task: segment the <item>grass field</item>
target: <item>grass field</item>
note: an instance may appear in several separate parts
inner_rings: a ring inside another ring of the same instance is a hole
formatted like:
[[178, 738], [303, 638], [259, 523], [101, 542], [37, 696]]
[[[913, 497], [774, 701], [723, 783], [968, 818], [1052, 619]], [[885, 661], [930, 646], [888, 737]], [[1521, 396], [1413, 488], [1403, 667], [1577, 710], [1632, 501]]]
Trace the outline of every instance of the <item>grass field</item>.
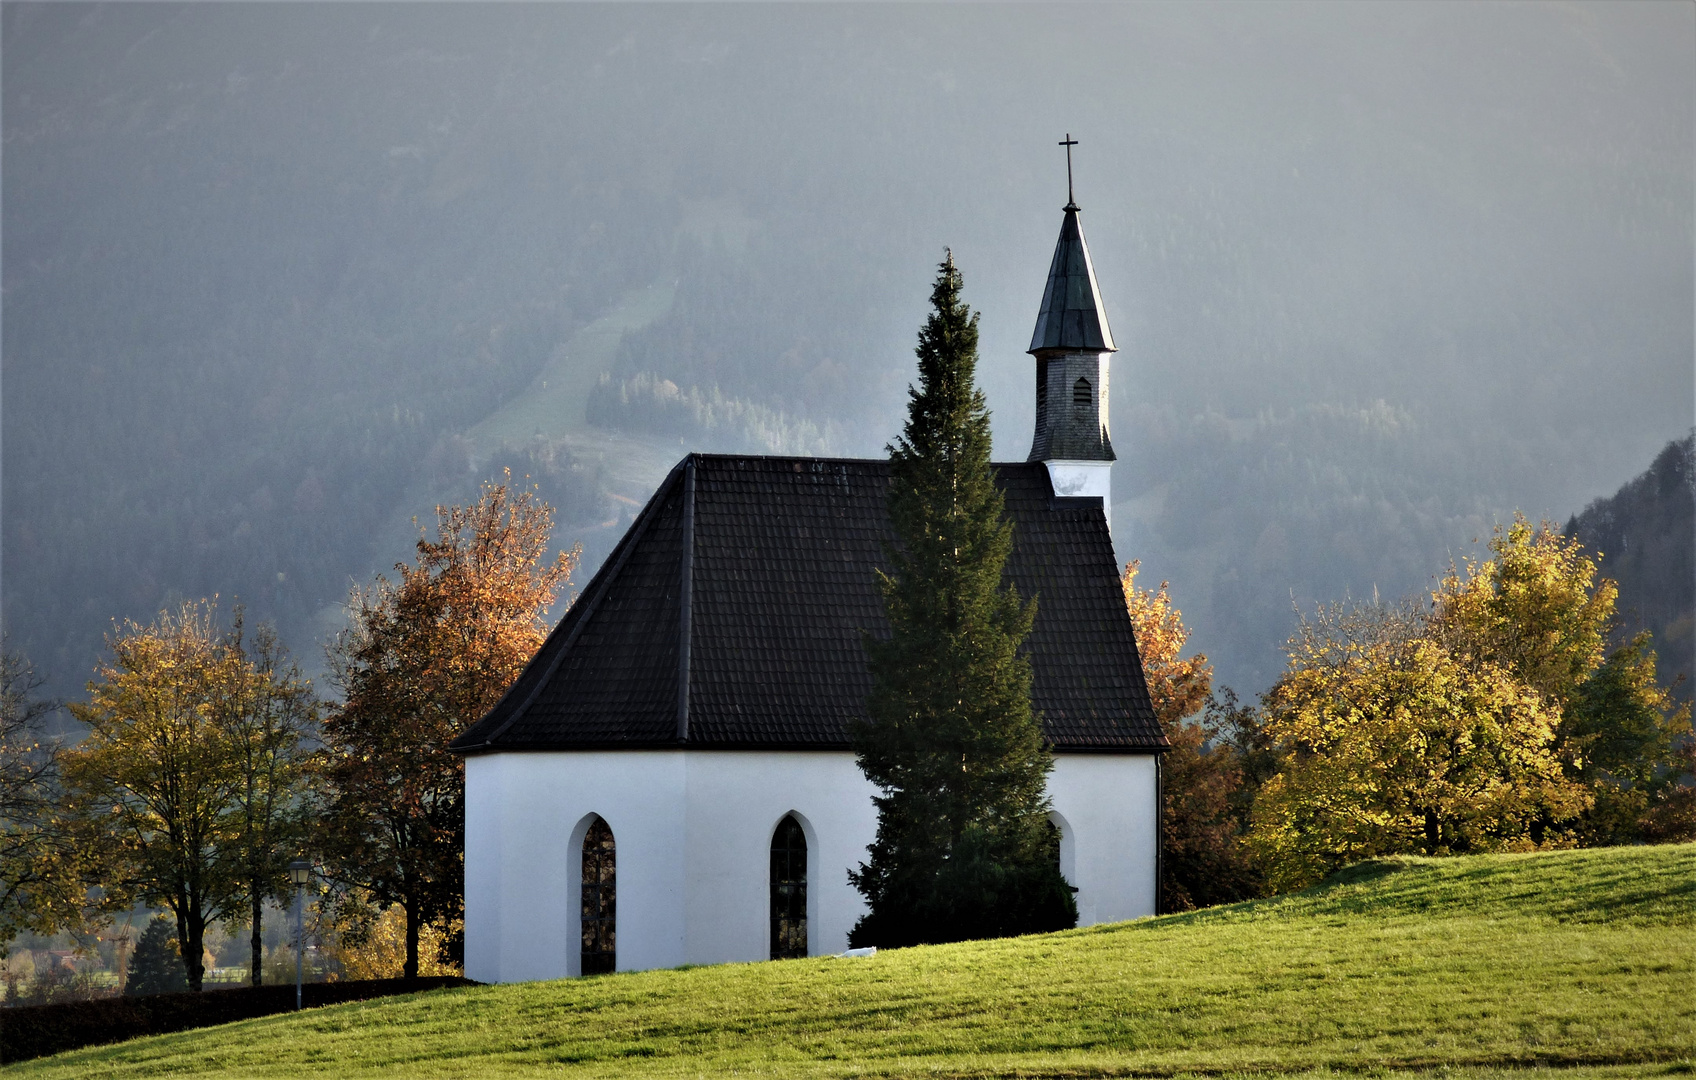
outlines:
[[1356, 867], [1305, 894], [1046, 936], [885, 952], [871, 959], [823, 959], [711, 967], [422, 994], [139, 1040], [13, 1066], [16, 1077], [155, 1076], [564, 1076], [980, 1077], [1383, 1075], [1409, 1070], [1456, 1078], [1696, 1075], [1696, 845], [1509, 856], [1388, 860]]

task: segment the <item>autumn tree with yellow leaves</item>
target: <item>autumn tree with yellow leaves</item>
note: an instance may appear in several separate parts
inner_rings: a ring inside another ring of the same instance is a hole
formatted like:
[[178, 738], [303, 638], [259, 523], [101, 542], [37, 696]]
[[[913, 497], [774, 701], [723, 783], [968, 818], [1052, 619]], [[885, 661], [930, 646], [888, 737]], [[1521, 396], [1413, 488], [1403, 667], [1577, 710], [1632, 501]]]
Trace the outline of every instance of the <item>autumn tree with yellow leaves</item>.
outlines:
[[98, 886], [97, 904], [108, 911], [125, 909], [137, 901], [166, 908], [172, 913], [189, 989], [202, 988], [205, 929], [216, 920], [238, 918], [281, 890], [277, 847], [293, 837], [304, 804], [304, 749], [316, 716], [311, 690], [267, 627], [243, 642], [239, 613], [233, 630], [221, 629], [214, 601], [198, 601], [165, 611], [149, 624], [126, 622], [108, 637], [108, 657], [88, 686], [89, 700], [67, 706], [90, 729], [81, 744], [60, 754], [65, 792], [62, 822], [77, 836], [83, 881]]
[[351, 624], [330, 650], [332, 674], [344, 698], [325, 720], [324, 776], [327, 783], [330, 873], [345, 896], [383, 908], [398, 904], [405, 913], [405, 976], [418, 975], [424, 926], [449, 927], [463, 911], [464, 763], [447, 750], [449, 742], [492, 708], [530, 660], [548, 632], [544, 616], [576, 566], [580, 548], [548, 556], [553, 511], [530, 491], [514, 492], [508, 482], [484, 484], [479, 499], [470, 506], [437, 507], [437, 537], [420, 537], [415, 564], [397, 564], [398, 581], [379, 578], [371, 588], [355, 590], [350, 602]]
[[38, 694], [44, 682], [28, 659], [0, 637], [0, 951], [21, 930], [51, 931], [77, 923], [82, 908], [81, 849], [62, 819], [61, 742], [51, 731], [51, 722], [60, 705]]
[[1643, 637], [1609, 653], [1616, 591], [1577, 542], [1518, 517], [1489, 541], [1491, 557], [1453, 566], [1424, 604], [1332, 606], [1305, 620], [1289, 645], [1287, 671], [1262, 698], [1267, 732], [1279, 750], [1279, 771], [1258, 794], [1248, 843], [1262, 858], [1275, 889], [1299, 888], [1350, 861], [1393, 853], [1445, 854], [1687, 837], [1696, 833], [1690, 788], [1678, 782], [1688, 750], [1689, 710], [1676, 708], [1654, 678], [1654, 656]]
[[[394, 979], [404, 975], [408, 952], [405, 910], [397, 904], [379, 911], [356, 898], [353, 904], [337, 904], [333, 919], [320, 921], [319, 936], [323, 943], [323, 955], [338, 967], [340, 976], [349, 980]], [[417, 974], [424, 977], [460, 974], [459, 965], [442, 960], [443, 953], [449, 951], [451, 935], [463, 928], [457, 925], [425, 924], [420, 930]]]
[[1694, 766], [1689, 705], [1678, 705], [1657, 679], [1657, 657], [1647, 632], [1610, 649], [1615, 623], [1616, 585], [1600, 575], [1594, 558], [1575, 540], [1561, 536], [1547, 523], [1535, 528], [1521, 518], [1497, 532], [1489, 547], [1493, 557], [1451, 568], [1432, 597], [1431, 635], [1469, 664], [1494, 662], [1537, 691], [1559, 716], [1554, 743], [1567, 777], [1585, 786], [1591, 802], [1570, 828], [1579, 843], [1601, 844], [1696, 838], [1696, 789], [1680, 782]]
[[1281, 770], [1258, 793], [1250, 841], [1267, 865], [1270, 885], [1279, 891], [1303, 886], [1346, 863], [1393, 853], [1445, 854], [1530, 849], [1558, 839], [1543, 826], [1571, 821], [1586, 806], [1582, 788], [1565, 777], [1554, 746], [1559, 713], [1535, 691], [1492, 662], [1462, 663], [1424, 633], [1423, 619], [1409, 606], [1323, 607], [1291, 640], [1289, 669], [1262, 700], [1267, 727], [1282, 752]]
[[286, 899], [290, 890], [286, 864], [303, 852], [318, 807], [310, 789], [313, 782], [312, 757], [319, 719], [319, 703], [310, 685], [272, 627], [262, 624], [248, 633], [239, 607], [231, 630], [221, 645], [227, 673], [221, 715], [229, 766], [234, 775], [233, 813], [236, 825], [234, 843], [247, 913], [251, 985], [261, 985], [263, 976], [263, 918], [266, 899]]
[[1492, 664], [1538, 693], [1551, 707], [1563, 711], [1604, 658], [1613, 621], [1618, 586], [1599, 575], [1595, 562], [1578, 542], [1563, 537], [1547, 523], [1537, 528], [1520, 516], [1506, 528], [1498, 527], [1488, 546], [1493, 557], [1451, 566], [1433, 593], [1425, 631], [1460, 662], [1475, 667]]
[[1561, 536], [1548, 522], [1536, 527], [1518, 518], [1497, 532], [1489, 546], [1492, 557], [1451, 568], [1432, 596], [1431, 635], [1467, 664], [1495, 663], [1538, 692], [1558, 716], [1553, 746], [1567, 777], [1585, 788], [1589, 803], [1569, 827], [1575, 842], [1592, 845], [1696, 838], [1696, 789], [1685, 783], [1694, 764], [1689, 705], [1679, 705], [1657, 679], [1657, 657], [1646, 632], [1610, 649], [1616, 625], [1617, 586], [1599, 574], [1595, 558], [1574, 539]]

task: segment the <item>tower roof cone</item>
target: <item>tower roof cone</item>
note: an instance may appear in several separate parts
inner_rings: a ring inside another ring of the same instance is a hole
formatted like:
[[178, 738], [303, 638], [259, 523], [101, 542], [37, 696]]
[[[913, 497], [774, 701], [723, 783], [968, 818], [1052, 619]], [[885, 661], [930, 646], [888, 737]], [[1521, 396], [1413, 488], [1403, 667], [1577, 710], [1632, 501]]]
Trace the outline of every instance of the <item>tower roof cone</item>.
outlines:
[[1065, 214], [1028, 353], [1052, 350], [1072, 350], [1102, 352], [1117, 352], [1108, 324], [1092, 264], [1079, 219], [1079, 208], [1070, 201], [1064, 209]]

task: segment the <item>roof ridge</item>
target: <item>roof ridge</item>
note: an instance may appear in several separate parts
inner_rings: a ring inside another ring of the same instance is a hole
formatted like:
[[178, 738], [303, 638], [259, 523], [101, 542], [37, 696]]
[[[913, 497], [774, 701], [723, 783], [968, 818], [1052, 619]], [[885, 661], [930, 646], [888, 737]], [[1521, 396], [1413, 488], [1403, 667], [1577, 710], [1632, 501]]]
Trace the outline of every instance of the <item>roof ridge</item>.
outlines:
[[853, 464], [887, 464], [888, 459], [880, 457], [842, 457], [819, 455], [736, 454], [728, 453], [694, 452], [689, 455], [701, 461], [819, 461]]
[[[844, 464], [869, 465], [887, 467], [890, 463], [887, 457], [844, 457], [813, 455], [738, 454], [701, 452], [690, 452], [688, 457], [702, 463], [725, 461], [773, 461], [796, 462], [824, 462]], [[991, 461], [991, 466], [996, 468], [1011, 467], [1025, 467], [1041, 463], [1022, 460]]]

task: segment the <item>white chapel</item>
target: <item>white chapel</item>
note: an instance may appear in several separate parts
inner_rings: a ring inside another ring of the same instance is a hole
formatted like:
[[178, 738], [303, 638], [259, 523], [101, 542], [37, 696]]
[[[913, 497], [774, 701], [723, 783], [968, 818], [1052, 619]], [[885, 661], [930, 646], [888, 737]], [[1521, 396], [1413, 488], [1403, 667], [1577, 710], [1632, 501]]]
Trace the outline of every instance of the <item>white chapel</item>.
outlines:
[[[865, 859], [876, 829], [873, 789], [858, 769], [846, 733], [871, 688], [861, 637], [887, 631], [873, 573], [892, 534], [885, 507], [886, 461], [689, 454], [671, 472], [503, 700], [451, 745], [466, 758], [465, 975], [484, 982], [513, 982], [604, 972], [838, 953], [865, 906], [846, 876]], [[1153, 713], [1109, 535], [1108, 365], [1115, 349], [1075, 204], [1068, 201], [1029, 351], [1035, 359], [1036, 427], [1029, 460], [996, 466], [1015, 536], [1007, 571], [1023, 595], [1040, 598], [1027, 650], [1033, 669], [1033, 703], [1056, 755], [1048, 785], [1064, 877], [1075, 887], [1081, 926], [1154, 914], [1159, 863], [1160, 755], [1168, 747]]]

